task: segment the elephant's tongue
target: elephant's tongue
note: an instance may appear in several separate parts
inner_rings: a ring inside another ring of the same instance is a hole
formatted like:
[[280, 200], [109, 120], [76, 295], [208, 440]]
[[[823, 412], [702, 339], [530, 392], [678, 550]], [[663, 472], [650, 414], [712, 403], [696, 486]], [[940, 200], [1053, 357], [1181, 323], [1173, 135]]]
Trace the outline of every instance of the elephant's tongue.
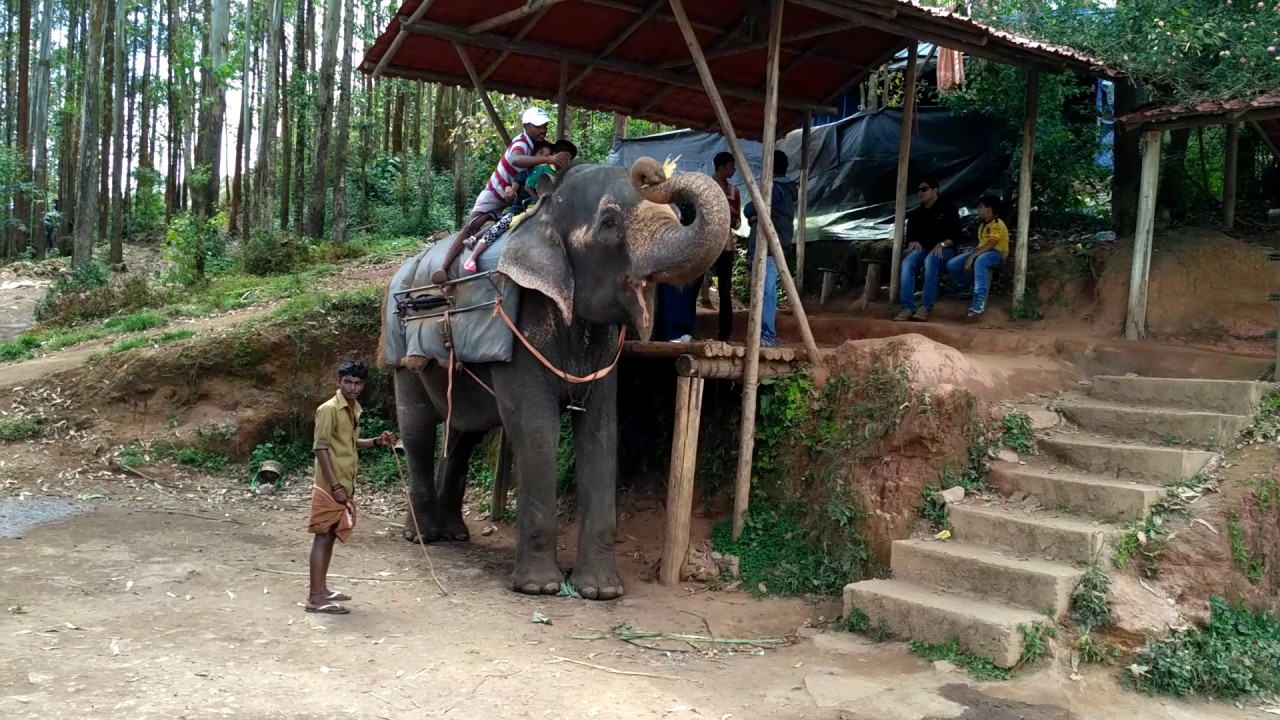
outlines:
[[639, 282], [628, 282], [628, 284], [637, 298], [637, 302], [642, 310], [642, 323], [644, 327], [648, 327], [650, 323], [650, 316], [644, 296], [644, 290], [647, 285], [647, 281], [641, 281]]

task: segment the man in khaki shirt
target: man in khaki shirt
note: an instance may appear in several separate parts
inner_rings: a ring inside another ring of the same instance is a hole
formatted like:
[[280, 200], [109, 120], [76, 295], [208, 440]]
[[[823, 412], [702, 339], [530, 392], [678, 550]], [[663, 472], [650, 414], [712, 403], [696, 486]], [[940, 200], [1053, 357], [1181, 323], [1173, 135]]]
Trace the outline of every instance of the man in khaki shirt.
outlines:
[[348, 595], [328, 589], [327, 573], [336, 540], [346, 541], [355, 525], [356, 508], [353, 499], [358, 466], [357, 450], [381, 446], [393, 446], [396, 441], [395, 435], [388, 431], [373, 439], [359, 439], [358, 424], [362, 410], [358, 400], [367, 378], [367, 368], [359, 361], [345, 361], [338, 368], [339, 388], [334, 396], [316, 410], [313, 449], [316, 457], [308, 529], [315, 535], [309, 561], [310, 586], [306, 612], [326, 614], [346, 614], [350, 611], [338, 602], [352, 599]]

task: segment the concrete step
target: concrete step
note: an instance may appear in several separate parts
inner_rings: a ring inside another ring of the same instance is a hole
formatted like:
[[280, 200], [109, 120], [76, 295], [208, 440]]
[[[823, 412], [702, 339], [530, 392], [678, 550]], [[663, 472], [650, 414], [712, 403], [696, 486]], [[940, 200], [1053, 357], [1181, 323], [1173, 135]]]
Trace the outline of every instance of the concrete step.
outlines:
[[1124, 376], [1094, 376], [1092, 380], [1092, 395], [1099, 399], [1137, 406], [1178, 408], [1235, 415], [1251, 416], [1265, 394], [1274, 388], [1274, 384], [1248, 381], [1203, 379], [1155, 378]]
[[844, 609], [846, 618], [856, 610], [866, 614], [873, 627], [882, 622], [897, 636], [935, 644], [945, 644], [955, 639], [963, 650], [976, 656], [988, 659], [1000, 667], [1009, 668], [1017, 664], [1022, 651], [1022, 635], [1018, 625], [1047, 624], [1047, 618], [1034, 612], [996, 604], [899, 580], [871, 580], [847, 585], [844, 591]]
[[1206, 467], [1215, 457], [1215, 453], [1180, 447], [1161, 447], [1139, 444], [1128, 444], [1079, 435], [1060, 434], [1037, 440], [1037, 447], [1047, 454], [1090, 474], [1109, 477], [1138, 479], [1160, 485], [1167, 485], [1195, 475]]
[[1069, 565], [1035, 558], [1021, 559], [986, 546], [958, 542], [909, 539], [892, 543], [891, 564], [894, 578], [970, 595], [1032, 611], [1051, 614], [1055, 620], [1063, 618], [1069, 610], [1070, 597], [1083, 572]]
[[1197, 448], [1218, 448], [1232, 443], [1250, 420], [1248, 416], [1165, 408], [1137, 407], [1088, 399], [1062, 402], [1058, 408], [1059, 412], [1071, 422], [1088, 432], [1172, 446], [1189, 446]]
[[1009, 506], [954, 505], [949, 508], [949, 516], [954, 538], [963, 543], [987, 546], [1028, 558], [1073, 563], [1088, 563], [1108, 546], [1120, 529], [1113, 526], [1097, 524], [1079, 518], [1058, 516], [1042, 510], [1031, 512]]
[[1144, 519], [1148, 509], [1164, 495], [1164, 488], [1131, 481], [1085, 474], [1064, 466], [1057, 467], [1043, 464], [1022, 465], [993, 461], [987, 481], [1006, 497], [1019, 493], [1034, 497], [1041, 506], [1066, 510], [1089, 518], [1108, 521], [1131, 521]]

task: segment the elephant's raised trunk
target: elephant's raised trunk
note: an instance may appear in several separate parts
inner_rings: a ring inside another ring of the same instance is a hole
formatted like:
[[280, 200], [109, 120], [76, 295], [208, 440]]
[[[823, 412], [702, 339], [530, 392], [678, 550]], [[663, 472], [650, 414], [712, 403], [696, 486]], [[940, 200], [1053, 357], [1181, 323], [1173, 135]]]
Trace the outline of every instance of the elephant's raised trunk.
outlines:
[[634, 187], [644, 200], [659, 206], [688, 203], [692, 205], [696, 217], [687, 227], [669, 214], [651, 212], [632, 226], [629, 241], [632, 263], [639, 275], [657, 282], [680, 285], [696, 279], [712, 266], [725, 247], [731, 231], [729, 206], [724, 193], [712, 177], [699, 173], [689, 173], [667, 178], [657, 161], [646, 157], [636, 161], [632, 168], [631, 179]]

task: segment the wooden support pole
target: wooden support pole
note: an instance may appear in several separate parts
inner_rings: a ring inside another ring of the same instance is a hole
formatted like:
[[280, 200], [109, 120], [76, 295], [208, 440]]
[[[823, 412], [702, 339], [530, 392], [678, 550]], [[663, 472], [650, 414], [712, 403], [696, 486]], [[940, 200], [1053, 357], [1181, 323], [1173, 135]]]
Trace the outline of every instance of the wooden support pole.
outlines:
[[569, 66], [567, 60], [561, 60], [559, 68], [559, 89], [557, 95], [557, 140], [563, 140], [568, 136], [567, 127], [567, 95], [569, 87]]
[[[407, 38], [409, 33], [405, 26], [406, 23], [401, 23], [399, 31], [389, 47], [380, 59], [371, 76], [373, 80], [377, 80], [388, 64], [392, 61]], [[407, 19], [408, 23], [417, 22], [430, 8], [436, 0], [422, 0], [416, 9]]]
[[499, 521], [505, 513], [508, 494], [512, 472], [512, 453], [505, 436], [505, 430], [500, 428], [498, 434], [499, 449], [492, 490], [490, 520]]
[[[680, 376], [698, 377], [706, 379], [718, 379], [739, 381], [743, 379], [746, 357], [701, 357], [693, 355], [682, 355], [675, 360], [676, 374]], [[761, 358], [758, 367], [758, 377], [763, 378], [783, 376], [791, 374], [794, 370], [791, 362]]]
[[1029, 234], [1032, 199], [1032, 182], [1034, 158], [1034, 148], [1038, 114], [1040, 75], [1036, 70], [1028, 70], [1025, 90], [1024, 119], [1018, 189], [1017, 244], [1015, 252], [1015, 268], [1013, 292], [1013, 306], [1016, 312], [1022, 303], [1025, 295], [1029, 252]]
[[[805, 255], [807, 236], [806, 230], [807, 222], [808, 189], [811, 158], [811, 140], [812, 112], [808, 112], [805, 116], [801, 138], [801, 170], [799, 184], [799, 191], [796, 236], [796, 283], [797, 293], [803, 292], [805, 263]], [[800, 303], [800, 295], [796, 294], [795, 302]]]
[[702, 378], [678, 376], [676, 382], [676, 406], [666, 503], [666, 521], [659, 575], [660, 585], [671, 586], [679, 583], [681, 570], [687, 556], [690, 540], [690, 529], [697, 461], [697, 453], [703, 390], [706, 381]]
[[504, 146], [510, 146], [511, 138], [505, 126], [491, 102], [475, 68], [464, 47], [455, 41], [454, 46], [476, 90], [482, 101], [488, 115], [503, 141]]
[[908, 46], [906, 70], [904, 81], [904, 95], [898, 163], [895, 202], [894, 240], [892, 250], [890, 273], [890, 302], [897, 302], [899, 298], [900, 271], [905, 234], [906, 210], [909, 181], [909, 170], [911, 142], [915, 119], [918, 42], [913, 42]]
[[[738, 462], [735, 484], [732, 538], [737, 540], [743, 532], [749, 504], [754, 452], [755, 426], [759, 377], [759, 363], [768, 247], [761, 231], [767, 218], [771, 224], [771, 206], [776, 138], [779, 52], [782, 30], [783, 0], [774, 0], [771, 4], [769, 42], [767, 54], [762, 161], [762, 174], [759, 191], [760, 199], [755, 200], [757, 231], [757, 239], [752, 257], [749, 314], [746, 341], [747, 350], [743, 372], [743, 399]], [[722, 122], [729, 122], [726, 109]], [[743, 176], [750, 178], [749, 169]]]
[[503, 26], [523, 17], [536, 13], [540, 13], [565, 0], [528, 0], [523, 6], [475, 24], [467, 28], [468, 33], [482, 33]]
[[1232, 229], [1235, 223], [1237, 196], [1239, 133], [1239, 123], [1230, 123], [1226, 127], [1223, 191], [1223, 224], [1228, 229]]
[[1137, 221], [1132, 262], [1126, 323], [1126, 337], [1131, 340], [1138, 340], [1145, 337], [1145, 323], [1148, 281], [1154, 230], [1154, 225], [1163, 135], [1163, 130], [1143, 132], [1142, 161]]

